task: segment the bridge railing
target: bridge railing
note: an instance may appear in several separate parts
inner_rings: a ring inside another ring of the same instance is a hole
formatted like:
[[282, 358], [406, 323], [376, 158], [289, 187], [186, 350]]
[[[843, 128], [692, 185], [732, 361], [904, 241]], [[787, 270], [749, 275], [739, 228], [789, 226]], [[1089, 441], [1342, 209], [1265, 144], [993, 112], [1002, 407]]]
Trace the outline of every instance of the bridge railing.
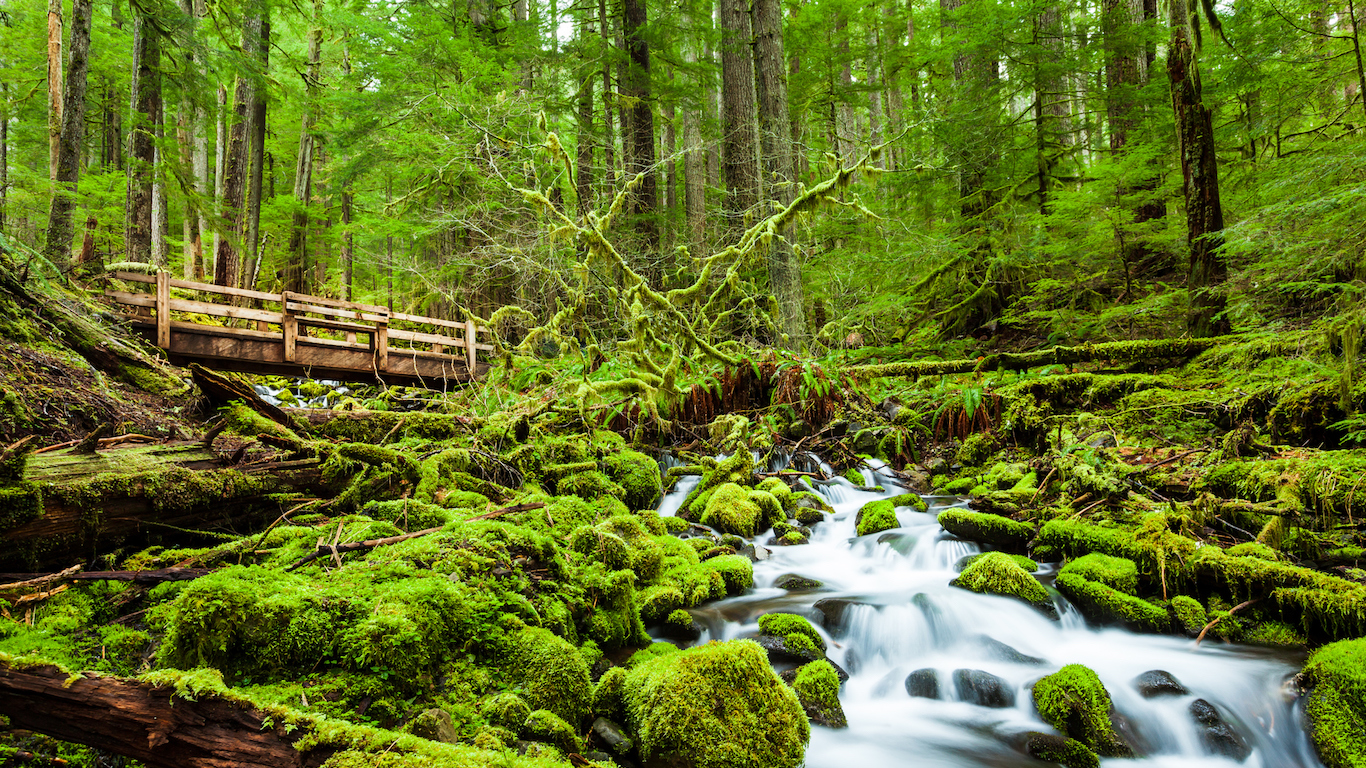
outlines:
[[[149, 285], [151, 293], [110, 290], [104, 292], [119, 304], [131, 308], [134, 316], [155, 325], [157, 346], [169, 350], [172, 330], [201, 331], [213, 325], [173, 320], [173, 313], [188, 313], [253, 323], [255, 327], [232, 329], [235, 334], [278, 336], [283, 342], [285, 362], [296, 362], [299, 339], [304, 338], [315, 344], [355, 346], [363, 334], [377, 370], [387, 371], [389, 353], [462, 359], [472, 375], [475, 371], [479, 351], [493, 351], [493, 346], [478, 341], [478, 333], [489, 333], [473, 321], [461, 322], [388, 311], [385, 307], [290, 292], [272, 293], [180, 280], [161, 270], [154, 275], [118, 271], [113, 277], [124, 282]], [[171, 288], [217, 297], [259, 302], [260, 308], [172, 297]], [[264, 307], [278, 306], [278, 311]]]

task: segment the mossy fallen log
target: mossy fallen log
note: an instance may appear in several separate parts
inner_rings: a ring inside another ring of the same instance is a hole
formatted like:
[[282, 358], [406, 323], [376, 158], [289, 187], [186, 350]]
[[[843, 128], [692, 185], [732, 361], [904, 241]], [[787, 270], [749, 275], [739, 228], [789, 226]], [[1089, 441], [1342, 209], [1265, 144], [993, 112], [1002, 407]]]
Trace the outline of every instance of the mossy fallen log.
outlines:
[[1238, 340], [1238, 336], [1109, 342], [1068, 347], [1060, 346], [1038, 351], [1019, 353], [995, 353], [978, 358], [927, 362], [899, 362], [851, 367], [846, 372], [867, 377], [893, 376], [898, 377], [957, 374], [996, 370], [1025, 370], [1032, 367], [1056, 364], [1070, 365], [1078, 363], [1139, 361], [1189, 357], [1219, 345]]
[[73, 675], [55, 666], [21, 666], [5, 660], [0, 661], [0, 714], [8, 717], [10, 726], [101, 749], [133, 758], [153, 768], [215, 768], [226, 765], [245, 767], [318, 766], [336, 750], [325, 748], [301, 752], [293, 745], [303, 734], [290, 728], [283, 722], [273, 723], [268, 714], [246, 704], [211, 695], [186, 698], [168, 687], [96, 675]]

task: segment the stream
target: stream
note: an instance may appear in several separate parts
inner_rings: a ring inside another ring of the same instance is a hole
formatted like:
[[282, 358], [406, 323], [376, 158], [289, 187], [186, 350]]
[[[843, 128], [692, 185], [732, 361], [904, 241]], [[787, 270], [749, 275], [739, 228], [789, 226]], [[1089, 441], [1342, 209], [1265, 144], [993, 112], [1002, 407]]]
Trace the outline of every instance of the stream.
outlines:
[[[1302, 714], [1286, 684], [1302, 664], [1303, 654], [1206, 640], [1197, 650], [1191, 639], [1092, 627], [1055, 591], [1061, 620], [1054, 621], [1014, 599], [980, 594], [949, 586], [959, 559], [980, 551], [978, 545], [951, 537], [935, 522], [939, 511], [967, 503], [962, 497], [926, 496], [928, 513], [898, 507], [899, 529], [863, 537], [855, 536], [855, 514], [864, 503], [905, 492], [890, 475], [865, 469], [866, 486], [883, 486], [883, 492], [856, 487], [843, 478], [810, 484], [836, 511], [815, 527], [808, 545], [769, 548], [769, 557], [754, 564], [755, 589], [693, 610], [694, 619], [705, 628], [698, 643], [756, 636], [758, 616], [778, 610], [806, 615], [827, 640], [829, 658], [851, 673], [840, 696], [850, 727], [839, 730], [813, 726], [805, 763], [806, 768], [890, 768], [894, 766], [1045, 766], [1011, 745], [1026, 731], [1054, 732], [1034, 711], [1031, 683], [1067, 664], [1082, 664], [1097, 672], [1126, 724], [1121, 730], [1152, 768], [1241, 765], [1232, 759], [1208, 754], [1190, 710], [1195, 699], [1205, 699], [1253, 748], [1243, 765], [1252, 768], [1320, 767], [1302, 723]], [[1002, 679], [1015, 696], [1013, 706], [990, 708], [960, 700], [952, 676], [959, 669], [985, 671]], [[1190, 693], [1144, 699], [1135, 688], [1134, 679], [1150, 669], [1170, 672]], [[904, 683], [910, 672], [928, 668], [937, 671], [939, 699], [911, 697]], [[699, 478], [684, 476], [660, 502], [660, 514], [672, 515]], [[771, 585], [785, 573], [822, 581], [819, 590], [790, 593]], [[1057, 566], [1043, 565], [1037, 575], [1049, 589]], [[1118, 759], [1104, 759], [1111, 767], [1133, 763]], [[1002, 643], [1024, 655], [1012, 657]]]

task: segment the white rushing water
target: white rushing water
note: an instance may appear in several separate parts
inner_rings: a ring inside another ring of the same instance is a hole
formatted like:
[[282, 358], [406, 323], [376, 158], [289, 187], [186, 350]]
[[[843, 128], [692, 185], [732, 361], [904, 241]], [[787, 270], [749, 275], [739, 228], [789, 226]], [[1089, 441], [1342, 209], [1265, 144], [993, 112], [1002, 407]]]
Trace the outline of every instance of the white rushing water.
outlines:
[[[842, 478], [815, 486], [836, 511], [815, 528], [808, 545], [772, 548], [770, 557], [755, 564], [755, 590], [693, 611], [698, 623], [707, 628], [700, 641], [755, 636], [757, 616], [779, 610], [807, 615], [827, 639], [829, 658], [852, 673], [840, 694], [850, 727], [841, 730], [813, 727], [806, 768], [889, 768], [907, 766], [1044, 766], [1018, 749], [1018, 736], [1029, 731], [1054, 732], [1038, 716], [1031, 699], [1032, 682], [1068, 664], [1083, 664], [1097, 673], [1127, 725], [1124, 732], [1152, 768], [1240, 765], [1231, 759], [1208, 754], [1189, 708], [1196, 699], [1208, 700], [1254, 749], [1242, 765], [1251, 768], [1286, 768], [1320, 766], [1302, 726], [1300, 713], [1285, 685], [1300, 663], [1295, 654], [1207, 641], [1196, 648], [1189, 639], [1091, 627], [1058, 595], [1061, 618], [1055, 621], [1016, 600], [974, 593], [949, 586], [960, 558], [980, 551], [977, 545], [951, 538], [935, 521], [939, 510], [964, 503], [956, 497], [927, 497], [929, 512], [897, 508], [901, 528], [857, 538], [853, 519], [863, 503], [903, 492], [887, 474], [864, 472], [870, 485], [883, 485], [884, 492], [860, 490]], [[952, 673], [960, 669], [985, 671], [1004, 680], [1014, 693], [1014, 706], [993, 709], [958, 700]], [[1190, 694], [1143, 699], [1132, 681], [1150, 669], [1170, 672]], [[937, 671], [940, 699], [911, 697], [904, 682], [910, 672], [928, 668]], [[796, 574], [823, 582], [820, 590], [792, 594], [771, 585], [784, 574]], [[697, 479], [684, 478], [661, 502], [661, 514], [674, 514]], [[822, 628], [823, 613], [814, 603], [833, 598], [851, 601], [828, 630]], [[1001, 642], [1034, 660], [1011, 661], [1000, 651]], [[1106, 766], [1127, 765], [1132, 761], [1107, 759]]]

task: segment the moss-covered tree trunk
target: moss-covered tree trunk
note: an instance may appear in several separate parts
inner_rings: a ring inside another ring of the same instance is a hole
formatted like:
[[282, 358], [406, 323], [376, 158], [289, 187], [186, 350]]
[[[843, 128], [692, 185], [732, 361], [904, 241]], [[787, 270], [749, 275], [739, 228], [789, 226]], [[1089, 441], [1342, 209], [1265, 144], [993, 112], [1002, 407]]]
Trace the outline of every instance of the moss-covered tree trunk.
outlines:
[[1215, 287], [1224, 280], [1227, 270], [1222, 254], [1224, 220], [1220, 199], [1215, 139], [1211, 111], [1203, 104], [1201, 80], [1194, 48], [1190, 9], [1187, 0], [1170, 0], [1171, 35], [1167, 63], [1167, 70], [1178, 137], [1187, 217], [1189, 255], [1188, 288], [1191, 294], [1191, 307], [1188, 319], [1189, 331], [1196, 336], [1210, 336], [1228, 332], [1228, 321], [1220, 317], [1226, 301]]
[[91, 0], [74, 0], [71, 18], [70, 56], [67, 70], [61, 135], [57, 155], [55, 178], [56, 184], [50, 208], [45, 251], [49, 259], [60, 264], [68, 261], [73, 233], [73, 210], [75, 206], [75, 194], [79, 180], [84, 133], [86, 87], [89, 57], [92, 4]]
[[138, 9], [135, 14], [134, 29], [134, 52], [135, 74], [131, 98], [134, 122], [130, 137], [128, 172], [128, 208], [126, 216], [126, 254], [129, 261], [148, 263], [152, 256], [153, 183], [155, 160], [155, 121], [161, 110], [161, 34], [149, 11]]

